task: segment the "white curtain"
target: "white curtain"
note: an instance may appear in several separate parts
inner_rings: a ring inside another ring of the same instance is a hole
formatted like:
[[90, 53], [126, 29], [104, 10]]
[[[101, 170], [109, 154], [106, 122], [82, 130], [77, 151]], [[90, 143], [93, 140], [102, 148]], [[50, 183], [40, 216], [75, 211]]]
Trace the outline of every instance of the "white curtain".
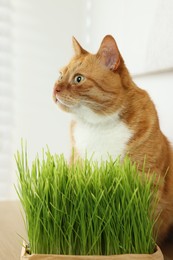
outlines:
[[56, 107], [52, 99], [52, 92], [54, 83], [58, 76], [58, 69], [63, 65], [65, 65], [73, 54], [72, 45], [72, 36], [82, 39], [85, 27], [85, 11], [86, 1], [76, 0], [71, 1], [67, 0], [50, 0], [0, 0], [0, 58], [0, 96], [0, 200], [16, 198], [14, 183], [16, 183], [16, 167], [14, 157], [17, 149], [20, 149], [21, 138], [27, 141], [28, 153], [31, 161], [47, 144], [52, 152], [63, 153], [68, 157], [69, 155], [69, 119], [60, 111]]
[[13, 30], [12, 19], [13, 11], [12, 6], [10, 0], [0, 0], [0, 199], [4, 199], [10, 196], [11, 191], [12, 173], [13, 136], [14, 130], [14, 88], [13, 73], [14, 67], [13, 45]]

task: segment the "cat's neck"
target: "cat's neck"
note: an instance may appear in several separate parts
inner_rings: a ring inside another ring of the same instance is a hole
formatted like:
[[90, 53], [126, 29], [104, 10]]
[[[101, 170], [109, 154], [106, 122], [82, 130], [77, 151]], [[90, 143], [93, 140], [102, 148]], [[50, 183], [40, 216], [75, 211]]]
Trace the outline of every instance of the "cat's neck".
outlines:
[[92, 127], [92, 128], [102, 127], [112, 127], [112, 125], [118, 124], [120, 120], [119, 113], [120, 115], [120, 111], [116, 111], [113, 113], [109, 115], [110, 114], [102, 114], [104, 115], [97, 114], [87, 107], [83, 106], [79, 108], [81, 109], [77, 109], [74, 114], [72, 118], [80, 124]]

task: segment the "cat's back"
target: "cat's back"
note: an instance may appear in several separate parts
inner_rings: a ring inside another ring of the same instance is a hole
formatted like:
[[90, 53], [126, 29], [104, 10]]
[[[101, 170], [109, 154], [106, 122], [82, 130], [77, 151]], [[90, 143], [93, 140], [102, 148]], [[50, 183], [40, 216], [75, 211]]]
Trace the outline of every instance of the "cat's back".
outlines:
[[161, 130], [158, 116], [155, 105], [149, 95], [146, 91], [133, 84], [131, 91], [127, 95], [125, 104], [121, 116], [122, 119], [129, 127], [132, 130], [133, 134], [127, 146], [127, 152], [131, 157], [133, 161], [138, 162], [142, 166], [145, 157], [147, 161], [147, 167], [152, 171], [165, 175], [165, 173], [169, 168], [173, 177], [173, 150], [171, 144]]

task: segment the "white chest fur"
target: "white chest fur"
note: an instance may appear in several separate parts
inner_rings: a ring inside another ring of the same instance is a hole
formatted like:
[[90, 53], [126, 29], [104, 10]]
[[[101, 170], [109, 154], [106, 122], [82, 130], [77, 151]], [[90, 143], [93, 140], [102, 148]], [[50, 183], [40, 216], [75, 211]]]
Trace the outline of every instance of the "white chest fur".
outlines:
[[114, 159], [121, 155], [123, 156], [126, 150], [126, 146], [132, 135], [132, 131], [128, 128], [126, 124], [119, 119], [118, 114], [114, 114], [113, 116], [109, 117], [99, 116], [99, 121], [95, 120], [95, 123], [88, 122], [88, 120], [77, 120], [76, 126], [74, 130], [74, 137], [76, 146], [80, 156], [85, 159], [86, 153], [88, 158], [92, 158], [99, 161], [102, 159], [105, 160], [110, 156]]

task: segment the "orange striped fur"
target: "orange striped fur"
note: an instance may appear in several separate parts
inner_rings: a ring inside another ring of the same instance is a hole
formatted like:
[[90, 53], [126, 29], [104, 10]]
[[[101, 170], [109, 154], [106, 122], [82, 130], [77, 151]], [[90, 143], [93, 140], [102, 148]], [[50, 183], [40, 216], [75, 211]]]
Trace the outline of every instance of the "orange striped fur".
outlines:
[[112, 36], [109, 35], [104, 38], [98, 51], [95, 55], [89, 53], [81, 47], [79, 43], [73, 37], [73, 43], [75, 54], [68, 65], [61, 70], [60, 78], [56, 82], [54, 87], [53, 96], [54, 100], [62, 110], [72, 113], [74, 116], [71, 126], [71, 136], [76, 158], [81, 157], [86, 153], [87, 148], [92, 152], [97, 159], [101, 158], [106, 160], [106, 152], [115, 158], [121, 152], [122, 157], [126, 154], [130, 155], [131, 160], [139, 164], [139, 168], [143, 166], [144, 157], [146, 157], [146, 171], [155, 172], [160, 176], [163, 181], [160, 187], [160, 195], [159, 210], [162, 210], [159, 221], [160, 225], [158, 243], [162, 242], [166, 237], [173, 224], [173, 152], [170, 143], [160, 130], [159, 121], [155, 107], [147, 92], [136, 86], [131, 77], [126, 67], [115, 41]]

